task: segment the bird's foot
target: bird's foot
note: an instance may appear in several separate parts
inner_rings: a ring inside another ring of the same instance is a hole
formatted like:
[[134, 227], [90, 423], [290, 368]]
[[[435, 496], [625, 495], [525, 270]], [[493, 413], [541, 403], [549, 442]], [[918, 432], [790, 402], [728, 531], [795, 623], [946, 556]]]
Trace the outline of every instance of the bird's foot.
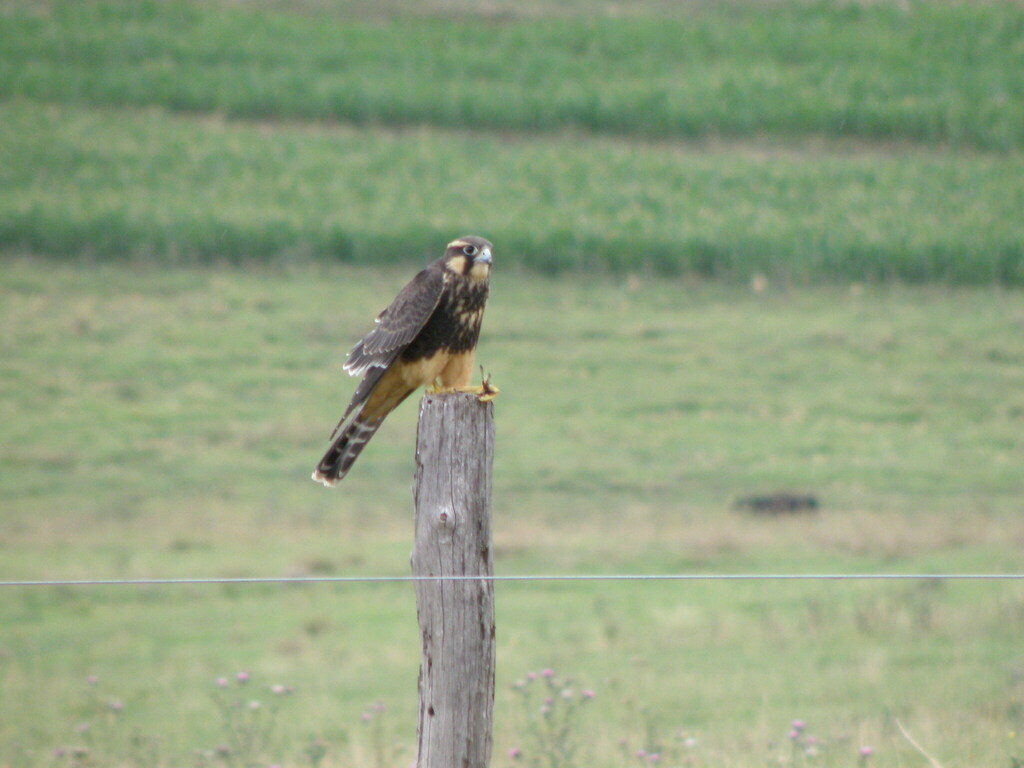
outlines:
[[494, 400], [500, 393], [500, 389], [491, 383], [491, 374], [485, 373], [481, 365], [481, 371], [482, 381], [481, 385], [461, 388], [460, 391], [477, 394], [479, 402], [489, 402]]
[[480, 402], [489, 402], [494, 400], [501, 391], [491, 383], [491, 378], [490, 374], [484, 374], [481, 368], [482, 380], [482, 384], [474, 386], [452, 387], [448, 387], [444, 386], [437, 380], [425, 390], [427, 394], [438, 395], [436, 394], [464, 393], [475, 394]]

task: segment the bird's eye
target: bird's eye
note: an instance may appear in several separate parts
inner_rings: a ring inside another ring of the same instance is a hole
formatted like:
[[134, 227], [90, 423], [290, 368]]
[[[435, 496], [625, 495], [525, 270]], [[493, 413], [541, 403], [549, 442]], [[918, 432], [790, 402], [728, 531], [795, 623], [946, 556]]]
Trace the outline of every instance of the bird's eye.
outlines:
[[473, 245], [467, 245], [462, 249], [464, 254], [471, 257], [475, 256], [478, 251], [477, 247]]

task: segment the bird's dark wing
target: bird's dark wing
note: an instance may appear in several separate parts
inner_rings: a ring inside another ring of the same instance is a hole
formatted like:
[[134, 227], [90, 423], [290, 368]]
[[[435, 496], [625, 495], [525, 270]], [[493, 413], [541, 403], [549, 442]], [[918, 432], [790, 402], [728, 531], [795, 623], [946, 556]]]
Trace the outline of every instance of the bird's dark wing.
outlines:
[[427, 268], [418, 273], [399, 293], [389, 306], [378, 315], [375, 327], [353, 347], [344, 366], [345, 370], [352, 375], [361, 375], [372, 367], [386, 368], [395, 358], [416, 336], [424, 326], [438, 305], [445, 286], [445, 273], [439, 269]]
[[365, 375], [359, 384], [344, 414], [332, 433], [332, 440], [351, 414], [365, 403], [388, 368], [417, 335], [427, 322], [439, 303], [445, 287], [446, 274], [442, 269], [428, 267], [416, 275], [399, 293], [389, 306], [378, 315], [375, 327], [353, 347], [343, 368], [352, 375]]

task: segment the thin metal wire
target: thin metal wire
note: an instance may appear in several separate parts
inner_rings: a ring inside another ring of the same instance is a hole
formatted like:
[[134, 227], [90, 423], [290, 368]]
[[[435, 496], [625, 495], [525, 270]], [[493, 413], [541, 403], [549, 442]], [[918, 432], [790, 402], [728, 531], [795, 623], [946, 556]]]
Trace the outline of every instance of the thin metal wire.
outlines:
[[1024, 580], [1024, 573], [880, 573], [756, 574], [752, 573], [724, 574], [701, 573], [697, 574], [632, 574], [546, 575], [382, 576], [211, 577], [96, 579], [21, 580], [0, 581], [0, 587], [43, 587], [186, 585], [239, 584], [307, 584], [408, 583], [434, 581], [468, 581], [485, 580], [495, 582], [584, 581], [828, 581], [879, 580]]

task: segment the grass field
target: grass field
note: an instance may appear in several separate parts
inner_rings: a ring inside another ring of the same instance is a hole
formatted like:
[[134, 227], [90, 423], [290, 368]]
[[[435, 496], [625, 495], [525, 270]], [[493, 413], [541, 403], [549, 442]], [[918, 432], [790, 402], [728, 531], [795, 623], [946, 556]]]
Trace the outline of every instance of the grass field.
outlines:
[[1021, 146], [1024, 141], [1024, 9], [1013, 3], [829, 4], [696, 4], [680, 16], [650, 3], [625, 18], [592, 17], [570, 3], [546, 18], [496, 5], [492, 14], [451, 18], [440, 5], [418, 15], [306, 3], [286, 14], [274, 3], [253, 7], [227, 3], [56, 2], [42, 6], [9, 1], [0, 19], [0, 149], [9, 160], [0, 171], [0, 247], [61, 255], [138, 256], [194, 260], [310, 257], [368, 263], [383, 251], [413, 251], [465, 228], [485, 230], [522, 264], [547, 273], [583, 268], [617, 272], [652, 270], [744, 280], [759, 273], [797, 282], [896, 279], [961, 284], [1024, 284], [1024, 238]]
[[[1020, 572], [1024, 528], [1020, 515], [1024, 301], [1017, 293], [890, 287], [751, 290], [683, 282], [542, 279], [499, 266], [480, 357], [501, 385], [494, 503], [498, 572]], [[19, 258], [8, 262], [3, 279], [3, 564], [6, 578], [406, 574], [411, 532], [409, 488], [415, 407], [396, 413], [339, 492], [327, 492], [306, 479], [350, 388], [339, 372], [343, 350], [405, 273], [364, 269], [81, 266]], [[499, 586], [499, 757], [528, 734], [511, 682], [548, 665], [596, 691], [575, 733], [592, 747], [583, 764], [618, 764], [620, 738], [634, 746], [694, 737], [697, 765], [754, 765], [789, 751], [788, 721], [803, 717], [838, 765], [851, 765], [862, 742], [875, 747], [877, 765], [904, 765], [915, 756], [892, 717], [952, 764], [1002, 765], [1016, 749], [1023, 702], [1017, 668], [1024, 593], [1016, 584], [935, 582], [894, 584], [548, 584]], [[6, 590], [0, 594], [4, 711], [8, 762], [38, 764], [51, 747], [83, 742], [76, 725], [94, 723], [96, 753], [128, 754], [133, 731], [154, 738], [166, 763], [221, 742], [213, 679], [245, 669], [263, 683], [297, 687], [282, 705], [278, 760], [300, 764], [308, 740], [323, 739], [336, 764], [381, 764], [375, 753], [398, 739], [407, 756], [415, 721], [416, 633], [411, 588], [393, 587], [209, 587]], [[824, 509], [809, 519], [763, 520], [729, 509], [736, 497], [781, 488], [815, 493]], [[96, 717], [92, 696], [122, 700], [124, 712]], [[359, 718], [379, 700], [381, 736]], [[250, 699], [272, 698], [254, 682]]]
[[[415, 404], [394, 413], [340, 489], [330, 493], [307, 479], [354, 385], [340, 370], [344, 354], [391, 295], [453, 236], [474, 231], [496, 242], [496, 268], [479, 357], [500, 386], [493, 512], [498, 573], [1024, 573], [1024, 57], [1024, 8], [1019, 3], [617, 2], [610, 0], [428, 0], [412, 9], [396, 0], [0, 1], [0, 580], [408, 574]], [[499, 583], [495, 768], [551, 766], [539, 711], [544, 694], [573, 722], [566, 739], [579, 766], [882, 766], [940, 765], [1018, 767], [1024, 762], [1024, 588], [1019, 581]], [[407, 584], [0, 588], [0, 766], [395, 766], [414, 760], [418, 647], [413, 591]], [[822, 506], [816, 515], [765, 519], [734, 508], [737, 498], [782, 490], [813, 494]]]
[[790, 282], [899, 279], [967, 284], [1018, 284], [1024, 281], [1024, 157], [827, 147], [807, 153], [784, 147], [634, 145], [606, 138], [581, 144], [570, 137], [505, 140], [432, 130], [403, 131], [243, 124], [189, 120], [161, 113], [38, 106], [16, 102], [0, 106], [0, 139], [15, 160], [0, 171], [0, 243], [56, 255], [171, 259], [176, 261], [328, 258], [379, 264], [382, 255], [452, 238], [451, 231], [486, 231], [514, 263], [548, 274], [584, 269], [615, 273], [697, 274], [735, 280], [762, 273]]
[[530, 18], [501, 15], [360, 17], [344, 7], [336, 13], [254, 12], [237, 3], [163, 2], [51, 3], [44, 14], [30, 9], [0, 19], [6, 42], [0, 75], [0, 95], [122, 106], [162, 106], [175, 110], [247, 117], [278, 117], [533, 131], [565, 128], [660, 137], [767, 134], [850, 136], [873, 140], [899, 138], [1006, 150], [1024, 145], [1024, 52], [1021, 6], [1014, 3], [781, 3], [697, 3], [687, 12], [602, 19], [580, 4], [578, 15]]

